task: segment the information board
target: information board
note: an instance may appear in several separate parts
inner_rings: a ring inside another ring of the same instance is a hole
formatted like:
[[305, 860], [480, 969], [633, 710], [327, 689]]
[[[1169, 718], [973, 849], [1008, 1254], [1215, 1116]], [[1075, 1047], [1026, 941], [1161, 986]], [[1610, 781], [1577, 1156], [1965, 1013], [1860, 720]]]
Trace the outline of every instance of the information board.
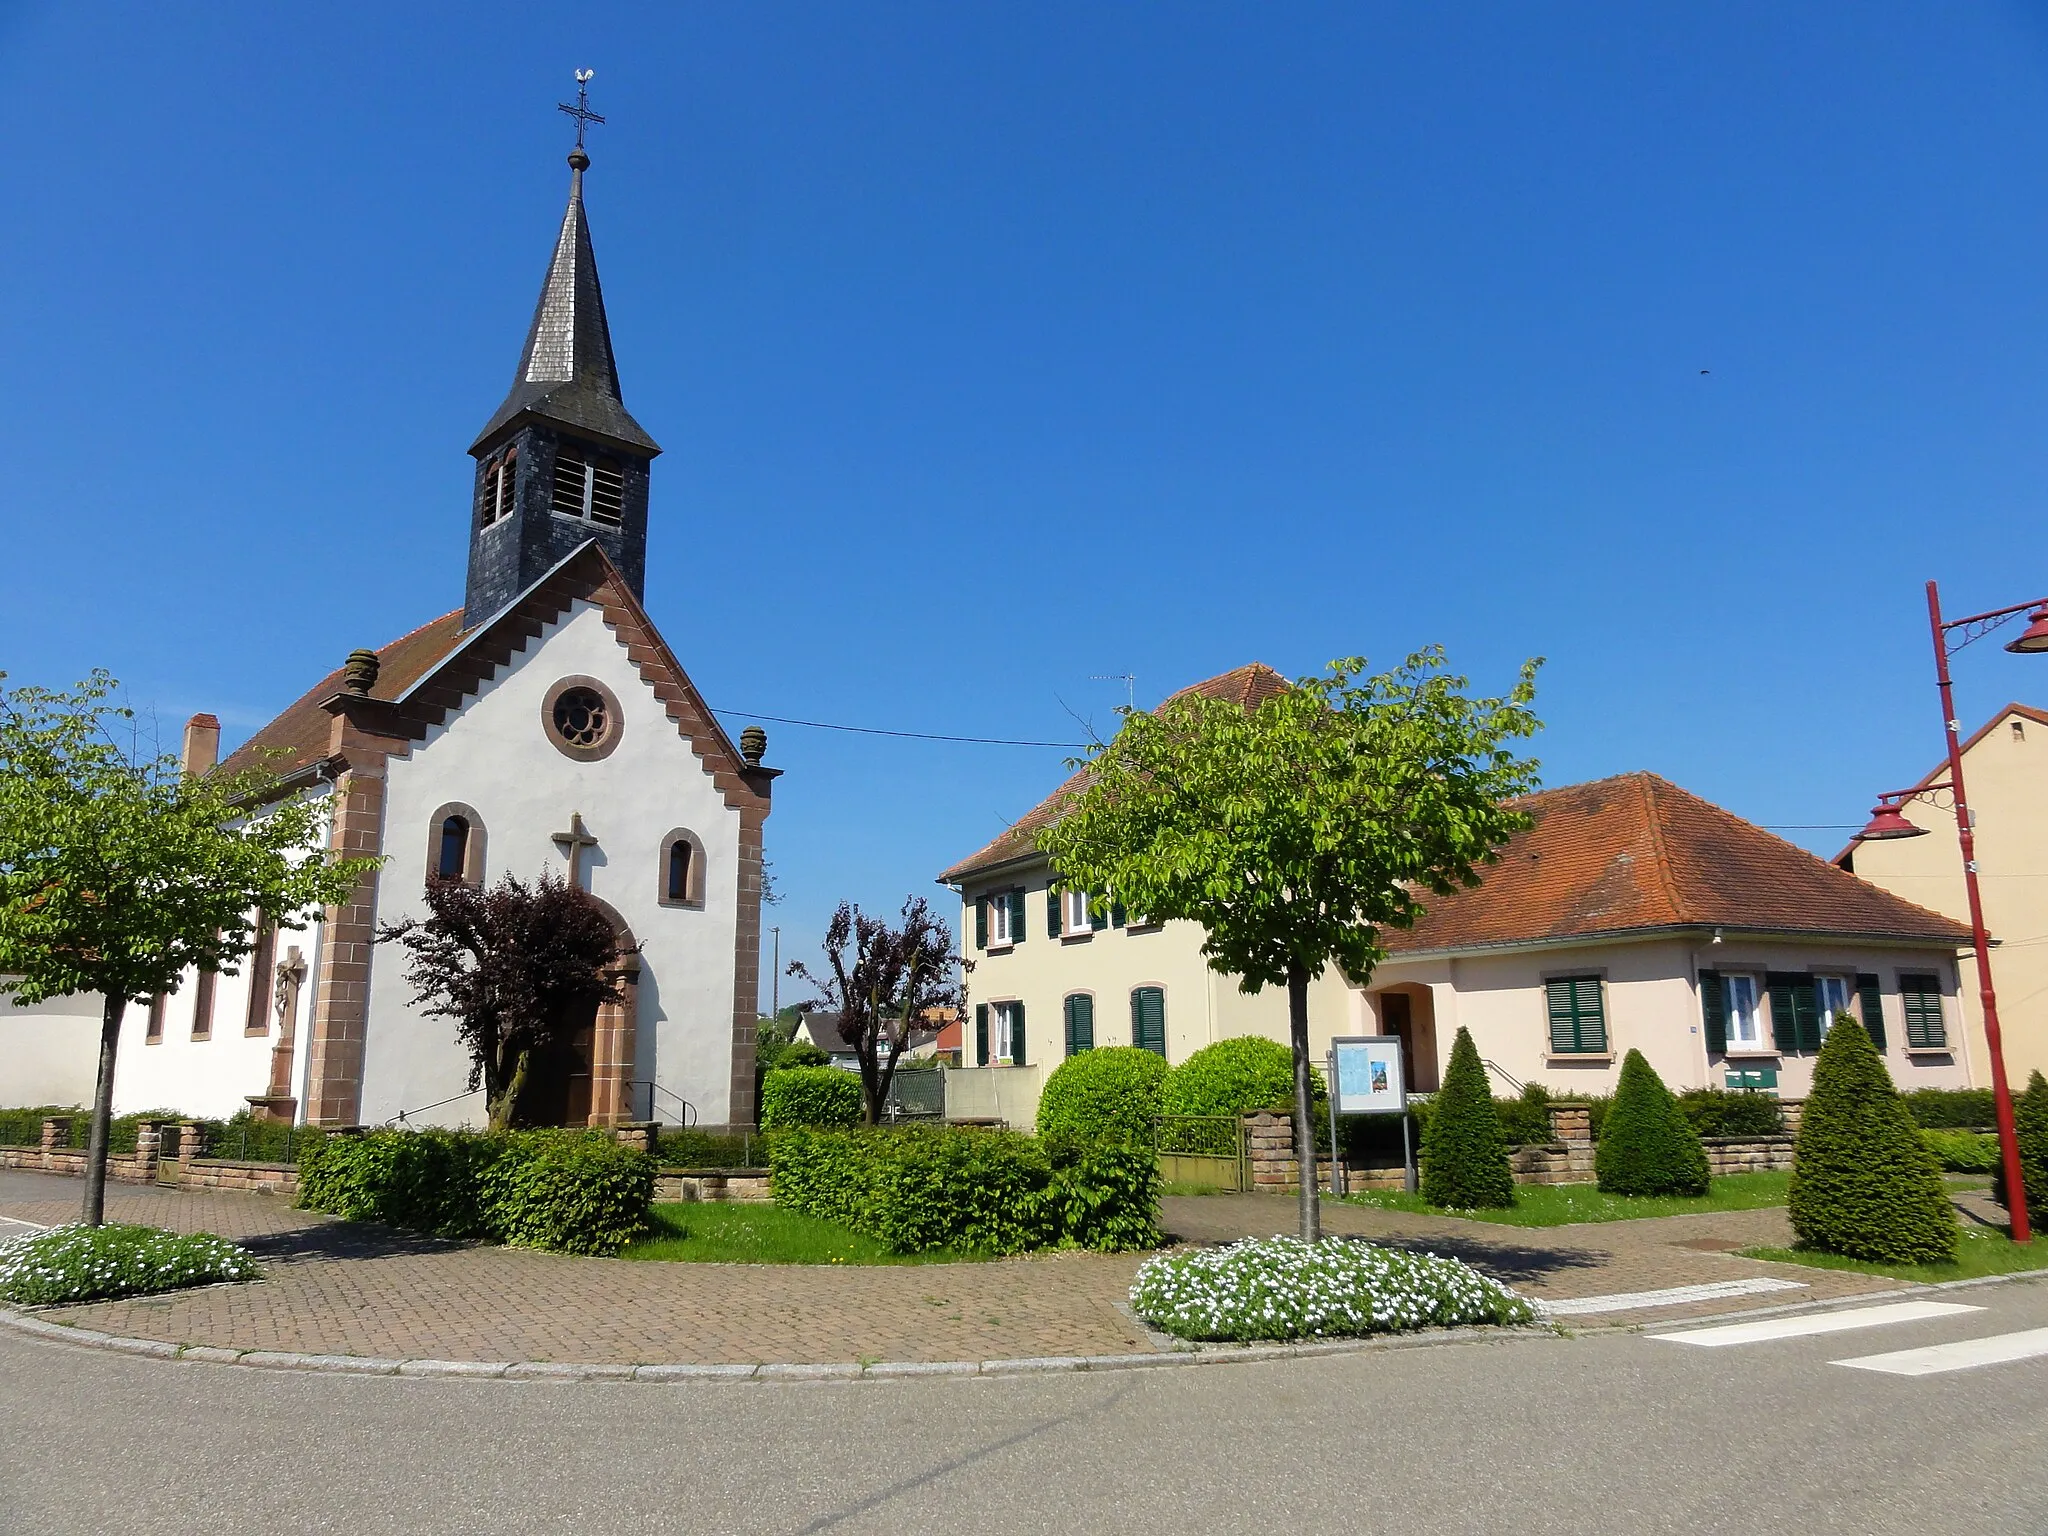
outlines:
[[1331, 1041], [1334, 1070], [1331, 1086], [1331, 1108], [1338, 1114], [1401, 1113], [1406, 1109], [1406, 1091], [1402, 1068], [1401, 1039], [1397, 1036], [1371, 1036], [1367, 1037], [1337, 1037]]

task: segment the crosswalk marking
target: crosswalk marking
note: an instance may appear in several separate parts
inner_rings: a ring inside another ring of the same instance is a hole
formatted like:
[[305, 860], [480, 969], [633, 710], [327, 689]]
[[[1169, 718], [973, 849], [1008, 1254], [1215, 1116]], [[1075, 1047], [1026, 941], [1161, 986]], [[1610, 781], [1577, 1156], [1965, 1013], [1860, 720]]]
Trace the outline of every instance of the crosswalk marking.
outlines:
[[1650, 1336], [1658, 1340], [1710, 1347], [1720, 1347], [1864, 1328], [1985, 1310], [1978, 1306], [1930, 1301], [1908, 1301], [1884, 1305], [1734, 1324]]
[[1699, 1284], [1658, 1290], [1555, 1300], [1537, 1300], [1538, 1311], [1547, 1316], [1583, 1315], [1681, 1305], [1730, 1297], [1806, 1288], [1806, 1283], [1768, 1277], [1754, 1277], [1742, 1279]]
[[1998, 1364], [2048, 1355], [2048, 1327], [1833, 1362], [1846, 1367], [1904, 1376], [1922, 1376]]

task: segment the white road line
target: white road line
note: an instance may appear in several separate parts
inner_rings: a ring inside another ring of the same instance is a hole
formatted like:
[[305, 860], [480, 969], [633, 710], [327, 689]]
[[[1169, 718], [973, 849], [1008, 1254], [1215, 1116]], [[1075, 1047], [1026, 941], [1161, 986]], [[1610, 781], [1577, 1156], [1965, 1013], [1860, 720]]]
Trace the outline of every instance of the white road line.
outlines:
[[1572, 1316], [1672, 1306], [1736, 1296], [1807, 1288], [1804, 1282], [1764, 1277], [1758, 1277], [1647, 1291], [1555, 1300], [1537, 1300], [1534, 1305], [1545, 1316]]
[[1657, 1340], [1709, 1347], [1719, 1347], [1823, 1334], [1985, 1310], [1978, 1306], [1930, 1301], [1911, 1301], [1792, 1317], [1784, 1317], [1649, 1336]]
[[1954, 1343], [1831, 1362], [1837, 1365], [1903, 1376], [1920, 1376], [1970, 1369], [2048, 1355], [2048, 1327]]

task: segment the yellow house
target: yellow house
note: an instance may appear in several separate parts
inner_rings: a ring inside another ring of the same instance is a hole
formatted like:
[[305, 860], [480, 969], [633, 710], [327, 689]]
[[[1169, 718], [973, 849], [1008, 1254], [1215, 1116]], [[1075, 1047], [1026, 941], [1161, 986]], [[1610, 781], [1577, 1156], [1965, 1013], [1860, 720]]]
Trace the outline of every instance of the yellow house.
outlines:
[[[1625, 1051], [1639, 1047], [1672, 1087], [1753, 1086], [1803, 1098], [1827, 1018], [1842, 1010], [1867, 1021], [1902, 1087], [1960, 1087], [1982, 1082], [1982, 1053], [1964, 1048], [1956, 951], [1969, 937], [1962, 925], [1864, 881], [1651, 774], [1633, 774], [1530, 796], [1531, 828], [1512, 839], [1476, 889], [1437, 899], [1413, 931], [1383, 935], [1389, 955], [1362, 987], [1332, 969], [1310, 987], [1310, 1049], [1320, 1058], [1333, 1034], [1400, 1035], [1412, 1091], [1435, 1091], [1457, 1029], [1468, 1026], [1501, 1094], [1535, 1081], [1561, 1093], [1611, 1093]], [[1201, 956], [1202, 929], [1189, 921], [1158, 925], [1056, 886], [1036, 838], [1085, 781], [1083, 769], [997, 839], [939, 876], [962, 895], [962, 956], [973, 963], [959, 1070], [948, 1073], [948, 1115], [1032, 1124], [1043, 1080], [1067, 1056], [1099, 1045], [1139, 1045], [1177, 1064], [1209, 1042], [1243, 1034], [1288, 1039], [1284, 990], [1247, 995]], [[1250, 665], [1194, 686], [1250, 707], [1287, 685], [1271, 668]]]
[[[2034, 1069], [2048, 1072], [2048, 712], [2013, 702], [2002, 709], [1964, 742], [1964, 778], [1976, 826], [1976, 852], [2008, 1073], [2017, 1092]], [[1907, 820], [1931, 836], [1854, 841], [1835, 861], [1861, 878], [1966, 924], [1968, 909], [1952, 798], [1939, 791], [1929, 797], [1911, 799], [1900, 809]], [[1972, 1050], [1982, 1059], [1985, 1053], [1983, 1021], [1973, 958], [1965, 962], [1962, 1004]], [[1948, 779], [1946, 760], [1912, 786], [1919, 791]]]

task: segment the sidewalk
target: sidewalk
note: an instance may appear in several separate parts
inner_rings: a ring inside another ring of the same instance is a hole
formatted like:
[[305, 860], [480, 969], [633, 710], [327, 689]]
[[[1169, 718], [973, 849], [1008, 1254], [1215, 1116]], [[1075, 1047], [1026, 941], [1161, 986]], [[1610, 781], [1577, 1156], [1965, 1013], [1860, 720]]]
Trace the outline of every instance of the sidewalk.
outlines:
[[[111, 1334], [231, 1349], [477, 1361], [557, 1361], [602, 1364], [987, 1360], [1022, 1357], [1152, 1353], [1157, 1347], [1119, 1308], [1142, 1256], [1064, 1253], [978, 1263], [906, 1267], [758, 1266], [613, 1261], [440, 1241], [300, 1212], [275, 1196], [109, 1185], [108, 1219], [214, 1232], [244, 1243], [265, 1261], [265, 1281], [50, 1310], [48, 1318]], [[1624, 1223], [1527, 1230], [1326, 1203], [1326, 1229], [1460, 1256], [1539, 1301], [1616, 1294], [1774, 1275], [1805, 1288], [1575, 1320], [1575, 1326], [1636, 1323], [1899, 1288], [1886, 1278], [1737, 1259], [1729, 1248], [1790, 1241], [1783, 1210], [1711, 1213]], [[1220, 1196], [1167, 1200], [1164, 1224], [1183, 1241], [1205, 1243], [1290, 1230], [1295, 1208], [1291, 1197]], [[72, 1178], [0, 1172], [0, 1216], [48, 1224], [76, 1219], [81, 1186]]]

